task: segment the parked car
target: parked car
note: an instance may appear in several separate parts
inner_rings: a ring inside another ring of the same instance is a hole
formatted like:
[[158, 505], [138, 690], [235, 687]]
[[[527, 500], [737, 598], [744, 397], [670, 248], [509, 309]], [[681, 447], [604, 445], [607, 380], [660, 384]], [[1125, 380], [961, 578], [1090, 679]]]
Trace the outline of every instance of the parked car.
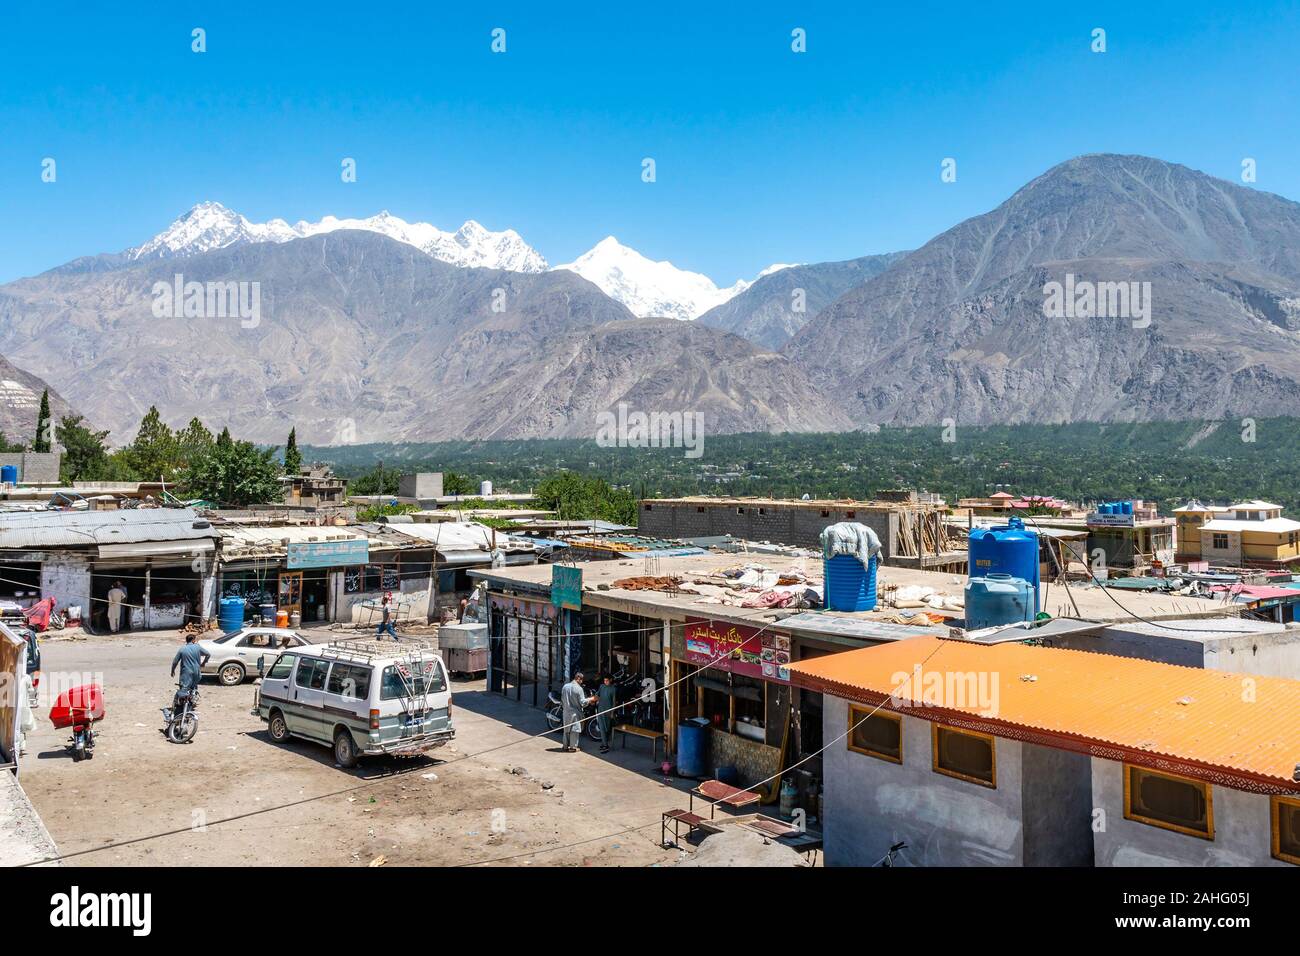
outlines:
[[[286, 647], [295, 648], [315, 643], [310, 631], [306, 633], [274, 627], [248, 627], [211, 639], [206, 639], [196, 642], [211, 657], [202, 668], [202, 675], [215, 676], [223, 686], [235, 686], [257, 673], [258, 661], [264, 654], [274, 659], [275, 654]], [[321, 630], [319, 639], [323, 640], [332, 635]]]
[[355, 767], [361, 755], [416, 755], [453, 740], [452, 699], [445, 666], [439, 654], [427, 648], [358, 641], [285, 650], [272, 662], [271, 655], [266, 655], [262, 681], [255, 693], [254, 713], [267, 722], [271, 738], [278, 743], [295, 736], [333, 747], [336, 762], [345, 768]]

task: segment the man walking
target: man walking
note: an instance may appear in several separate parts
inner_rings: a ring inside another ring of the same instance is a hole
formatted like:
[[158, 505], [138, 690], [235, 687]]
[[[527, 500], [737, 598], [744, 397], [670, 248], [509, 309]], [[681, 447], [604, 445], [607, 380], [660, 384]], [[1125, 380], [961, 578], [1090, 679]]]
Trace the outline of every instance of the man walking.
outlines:
[[391, 616], [391, 606], [392, 596], [391, 592], [385, 592], [382, 599], [382, 619], [376, 631], [376, 639], [382, 639], [383, 634], [387, 632], [395, 642], [398, 639]]
[[607, 673], [602, 676], [602, 682], [597, 695], [597, 719], [601, 742], [600, 753], [607, 753], [611, 748], [612, 733], [615, 710], [617, 706], [617, 690], [613, 684], [611, 675]]
[[120, 581], [115, 581], [107, 596], [108, 600], [107, 616], [110, 632], [116, 634], [121, 628], [123, 608], [127, 593]]
[[596, 700], [596, 696], [587, 696], [583, 690], [584, 676], [581, 672], [577, 672], [570, 681], [563, 686], [561, 692], [561, 699], [563, 707], [563, 752], [574, 752], [579, 750], [583, 712], [586, 705]]

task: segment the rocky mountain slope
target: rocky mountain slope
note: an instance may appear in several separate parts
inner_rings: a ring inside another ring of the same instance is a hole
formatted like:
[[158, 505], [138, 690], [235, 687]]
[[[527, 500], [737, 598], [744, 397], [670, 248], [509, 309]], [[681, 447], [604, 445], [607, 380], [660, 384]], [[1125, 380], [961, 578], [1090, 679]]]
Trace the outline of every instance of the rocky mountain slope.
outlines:
[[10, 443], [30, 445], [35, 437], [41, 394], [48, 388], [52, 422], [56, 425], [62, 417], [76, 414], [67, 401], [43, 380], [16, 366], [0, 355], [0, 431]]
[[[0, 354], [56, 378], [74, 403], [122, 441], [152, 403], [177, 425], [194, 415], [257, 441], [280, 442], [295, 423], [302, 443], [468, 437], [596, 434], [596, 413], [624, 400], [650, 411], [690, 407], [705, 412], [707, 430], [840, 428], [848, 422], [784, 357], [764, 354], [737, 337], [685, 323], [651, 324], [638, 340], [629, 311], [572, 271], [533, 273], [451, 266], [406, 244], [372, 232], [340, 231], [279, 243], [236, 244], [183, 259], [147, 259], [96, 270], [57, 270], [0, 287]], [[257, 282], [257, 318], [220, 317], [207, 304], [187, 318], [182, 307], [154, 309], [169, 294], [177, 271], [208, 294], [243, 283], [248, 305]]]
[[879, 274], [907, 254], [889, 253], [843, 261], [790, 266], [763, 275], [734, 297], [702, 314], [697, 321], [709, 326], [732, 332], [766, 348], [779, 350], [811, 318], [849, 289]]
[[[806, 324], [783, 349], [836, 394], [858, 426], [873, 423], [972, 423], [1166, 419], [1300, 413], [1300, 204], [1220, 180], [1178, 165], [1140, 156], [1091, 155], [1060, 164], [1034, 180], [993, 211], [965, 221], [845, 294]], [[1149, 316], [1123, 314], [1111, 286], [1103, 316], [1044, 314], [1051, 282], [1082, 289], [1086, 283], [1132, 283], [1150, 283]]]

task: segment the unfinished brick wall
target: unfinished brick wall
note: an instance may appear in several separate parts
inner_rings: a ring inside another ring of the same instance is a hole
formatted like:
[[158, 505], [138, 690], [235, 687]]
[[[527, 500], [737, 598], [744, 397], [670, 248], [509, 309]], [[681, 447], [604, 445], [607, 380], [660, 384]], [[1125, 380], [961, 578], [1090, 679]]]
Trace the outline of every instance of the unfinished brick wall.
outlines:
[[860, 522], [875, 531], [882, 543], [882, 560], [887, 561], [896, 550], [898, 520], [896, 512], [884, 509], [870, 509], [860, 506], [812, 506], [799, 503], [762, 504], [721, 502], [704, 504], [651, 501], [641, 503], [638, 510], [638, 531], [643, 534], [671, 539], [724, 535], [755, 541], [765, 541], [813, 549], [820, 548], [820, 533], [827, 525], [847, 521]]

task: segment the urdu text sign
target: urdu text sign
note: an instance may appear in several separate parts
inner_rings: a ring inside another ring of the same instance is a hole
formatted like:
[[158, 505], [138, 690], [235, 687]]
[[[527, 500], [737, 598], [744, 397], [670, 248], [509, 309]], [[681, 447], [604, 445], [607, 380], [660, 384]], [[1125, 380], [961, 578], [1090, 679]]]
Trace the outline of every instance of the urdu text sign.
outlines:
[[316, 568], [364, 564], [368, 563], [368, 540], [363, 538], [354, 540], [290, 543], [287, 547], [287, 560], [286, 565], [288, 569]]

